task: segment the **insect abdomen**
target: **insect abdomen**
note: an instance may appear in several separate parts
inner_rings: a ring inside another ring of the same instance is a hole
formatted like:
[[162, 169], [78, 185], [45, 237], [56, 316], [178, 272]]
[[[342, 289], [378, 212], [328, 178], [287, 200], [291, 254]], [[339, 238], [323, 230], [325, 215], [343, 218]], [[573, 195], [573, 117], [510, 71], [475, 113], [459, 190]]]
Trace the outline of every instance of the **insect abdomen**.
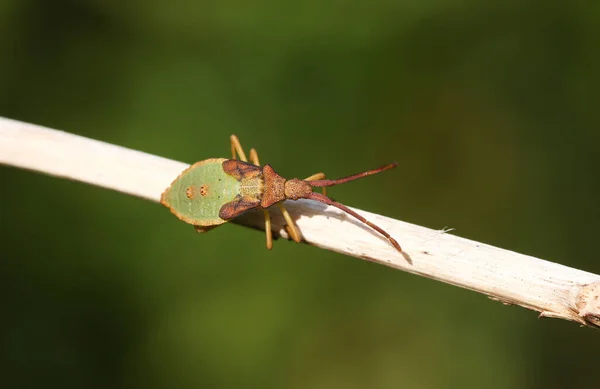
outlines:
[[234, 178], [224, 172], [221, 164], [227, 159], [219, 158], [201, 161], [191, 166], [182, 173], [162, 195], [161, 202], [166, 206], [179, 218], [188, 223], [201, 226], [208, 226], [221, 224], [227, 221], [219, 217], [219, 211], [223, 205], [234, 200], [239, 192], [240, 183]]

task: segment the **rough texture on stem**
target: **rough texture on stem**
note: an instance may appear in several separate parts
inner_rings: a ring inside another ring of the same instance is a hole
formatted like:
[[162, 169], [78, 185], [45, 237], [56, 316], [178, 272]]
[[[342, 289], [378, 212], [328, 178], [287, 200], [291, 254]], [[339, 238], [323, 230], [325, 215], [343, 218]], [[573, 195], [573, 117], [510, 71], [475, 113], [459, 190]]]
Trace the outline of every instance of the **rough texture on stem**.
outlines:
[[[360, 210], [354, 210], [401, 240], [404, 252], [400, 253], [383, 237], [360, 222], [334, 207], [307, 200], [285, 202], [287, 207], [302, 233], [304, 241], [309, 244], [441, 281], [479, 292], [506, 304], [515, 304], [540, 312], [540, 316], [560, 318], [600, 328], [600, 276], [587, 272], [458, 237], [444, 231], [429, 229]], [[157, 202], [165, 188], [189, 165], [122, 147], [43, 127], [0, 117], [0, 163], [100, 186]], [[248, 213], [237, 219], [236, 223], [264, 230], [264, 216], [260, 213]], [[277, 207], [272, 207], [272, 228], [275, 236], [287, 237], [283, 219]]]

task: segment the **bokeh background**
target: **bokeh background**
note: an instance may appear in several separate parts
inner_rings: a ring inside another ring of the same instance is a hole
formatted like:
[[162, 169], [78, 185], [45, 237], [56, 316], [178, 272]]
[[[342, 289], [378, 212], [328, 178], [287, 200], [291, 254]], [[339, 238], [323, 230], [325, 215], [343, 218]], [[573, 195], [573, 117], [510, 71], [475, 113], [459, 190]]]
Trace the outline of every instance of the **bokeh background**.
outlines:
[[[599, 69], [600, 3], [592, 1], [447, 1], [331, 0], [280, 1], [0, 0], [0, 114], [187, 162], [229, 155], [228, 135], [234, 133], [286, 176], [304, 176], [323, 170], [335, 178], [397, 160], [399, 169], [333, 189], [329, 193], [346, 204], [433, 228], [454, 227], [455, 234], [597, 273], [600, 169]], [[593, 387], [600, 362], [600, 333], [560, 320], [538, 319], [533, 311], [501, 305], [475, 293], [308, 246], [278, 240], [272, 253], [265, 250], [262, 233], [230, 224], [200, 236], [159, 205], [102, 189], [3, 166], [1, 173], [0, 363], [2, 388], [228, 388], [542, 388]]]

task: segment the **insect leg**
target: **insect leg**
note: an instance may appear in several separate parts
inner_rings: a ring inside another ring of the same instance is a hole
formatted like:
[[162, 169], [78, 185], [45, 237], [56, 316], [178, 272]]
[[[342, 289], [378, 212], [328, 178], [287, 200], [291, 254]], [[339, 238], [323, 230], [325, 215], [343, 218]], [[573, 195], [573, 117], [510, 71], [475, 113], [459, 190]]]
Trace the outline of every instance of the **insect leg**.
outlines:
[[304, 179], [307, 181], [317, 180], [321, 180], [325, 178], [325, 174], [321, 172], [312, 175]]
[[251, 163], [257, 166], [260, 166], [259, 158], [257, 152], [253, 147], [250, 151], [250, 163]]
[[234, 134], [230, 136], [230, 138], [232, 155], [232, 159], [237, 159], [236, 155], [236, 151], [237, 153], [242, 161], [244, 162], [248, 162], [248, 161], [245, 154], [238, 137]]
[[[305, 177], [305, 181], [322, 180], [326, 178], [325, 173], [321, 172], [312, 175], [306, 178]], [[325, 186], [324, 188], [323, 186], [322, 191], [323, 195], [327, 195]]]
[[265, 224], [266, 242], [266, 246], [268, 250], [271, 250], [273, 246], [271, 223], [270, 213], [266, 209], [264, 210]]
[[214, 226], [206, 226], [194, 225], [196, 232], [201, 233], [207, 232], [217, 227], [218, 227], [218, 225]]
[[291, 217], [285, 206], [281, 203], [276, 204], [278, 205], [287, 224], [286, 226], [286, 230], [287, 232], [290, 236], [296, 243], [300, 243], [301, 242], [301, 238], [299, 233], [296, 227], [294, 222]]
[[[264, 212], [265, 222], [266, 244], [267, 249], [271, 250], [273, 246], [272, 231], [271, 224], [271, 220], [269, 212], [265, 208]], [[255, 165], [260, 166], [259, 158], [256, 151], [253, 147], [250, 151], [250, 162]]]

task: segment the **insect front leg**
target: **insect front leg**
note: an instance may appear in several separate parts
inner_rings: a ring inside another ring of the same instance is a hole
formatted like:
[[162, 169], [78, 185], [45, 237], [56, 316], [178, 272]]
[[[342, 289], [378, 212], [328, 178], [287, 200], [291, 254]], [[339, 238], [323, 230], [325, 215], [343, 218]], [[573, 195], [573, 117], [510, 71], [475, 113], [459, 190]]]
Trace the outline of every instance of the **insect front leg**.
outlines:
[[314, 174], [304, 179], [307, 181], [317, 180], [321, 180], [325, 178], [325, 173], [321, 172]]

